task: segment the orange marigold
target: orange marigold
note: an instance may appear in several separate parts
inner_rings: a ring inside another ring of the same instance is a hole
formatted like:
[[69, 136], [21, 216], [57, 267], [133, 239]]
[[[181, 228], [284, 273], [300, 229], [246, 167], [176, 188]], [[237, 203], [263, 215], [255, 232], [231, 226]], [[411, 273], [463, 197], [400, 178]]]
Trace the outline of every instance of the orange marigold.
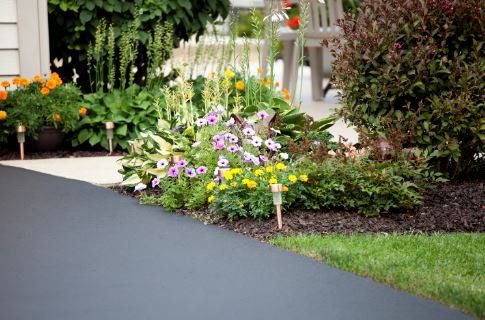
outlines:
[[1, 90], [0, 91], [0, 100], [6, 100], [8, 96], [8, 95], [7, 91]]
[[236, 86], [235, 84], [237, 90], [241, 91], [245, 89], [245, 83], [242, 81], [240, 80], [236, 82]]
[[20, 78], [20, 84], [21, 86], [25, 86], [29, 85], [30, 81], [29, 79], [25, 78]]
[[8, 118], [6, 117], [8, 116], [6, 111], [2, 110], [0, 110], [0, 121], [4, 121]]
[[41, 94], [43, 95], [47, 95], [51, 92], [50, 91], [47, 87], [43, 87], [40, 91]]
[[9, 81], [2, 81], [1, 86], [5, 88], [11, 87], [10, 86], [10, 85]]
[[87, 109], [86, 107], [82, 107], [79, 111], [79, 115], [81, 116], [85, 116], [87, 113]]
[[20, 80], [22, 80], [18, 77], [14, 77], [12, 80], [12, 83], [17, 86], [20, 84]]
[[61, 118], [60, 114], [55, 114], [53, 117], [55, 122], [59, 123], [61, 122]]
[[35, 75], [37, 76], [34, 76], [33, 80], [35, 81], [33, 82], [40, 83], [38, 84], [42, 83], [42, 77], [40, 75]]
[[61, 79], [62, 78], [57, 77], [52, 79], [55, 81], [55, 82], [57, 86], [63, 85], [61, 84], [63, 83]]
[[51, 90], [55, 88], [56, 86], [56, 81], [54, 79], [50, 79], [45, 83], [47, 84], [45, 84], [47, 88]]

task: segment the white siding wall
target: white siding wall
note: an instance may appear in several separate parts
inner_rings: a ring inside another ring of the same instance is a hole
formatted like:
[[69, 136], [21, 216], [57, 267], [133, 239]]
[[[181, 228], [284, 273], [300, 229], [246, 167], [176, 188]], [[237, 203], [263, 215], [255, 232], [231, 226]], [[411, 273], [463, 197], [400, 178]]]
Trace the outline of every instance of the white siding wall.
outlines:
[[0, 78], [15, 76], [20, 74], [19, 51], [18, 24], [16, 0], [0, 0], [0, 9], [1, 7], [0, 16]]

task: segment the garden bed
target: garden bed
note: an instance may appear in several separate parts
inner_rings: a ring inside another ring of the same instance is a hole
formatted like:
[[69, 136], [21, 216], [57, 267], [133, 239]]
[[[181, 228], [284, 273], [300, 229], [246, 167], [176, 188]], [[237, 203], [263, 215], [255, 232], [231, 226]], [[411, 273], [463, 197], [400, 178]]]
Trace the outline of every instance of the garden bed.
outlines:
[[[104, 150], [85, 150], [65, 149], [48, 152], [29, 152], [27, 148], [25, 155], [26, 160], [42, 159], [57, 158], [67, 158], [90, 157], [99, 157], [108, 156], [108, 151]], [[11, 150], [7, 149], [5, 150], [0, 150], [0, 160], [19, 160], [19, 154], [18, 150]], [[110, 156], [122, 156], [126, 154], [124, 151], [114, 151]]]
[[[266, 240], [275, 235], [282, 234], [317, 233], [323, 234], [332, 233], [341, 233], [345, 234], [356, 233], [421, 233], [450, 232], [485, 232], [485, 192], [484, 181], [473, 181], [442, 184], [435, 189], [425, 192], [423, 204], [412, 210], [384, 214], [379, 217], [365, 217], [352, 212], [334, 210], [322, 211], [292, 210], [283, 214], [283, 231], [277, 231], [275, 219], [260, 220], [244, 219], [230, 221], [212, 216], [205, 210], [191, 212], [179, 209], [178, 213], [190, 215], [224, 228], [262, 240]], [[113, 187], [115, 191], [138, 198], [141, 194], [130, 189], [118, 187]], [[159, 189], [152, 189], [144, 191], [151, 195], [159, 195]]]

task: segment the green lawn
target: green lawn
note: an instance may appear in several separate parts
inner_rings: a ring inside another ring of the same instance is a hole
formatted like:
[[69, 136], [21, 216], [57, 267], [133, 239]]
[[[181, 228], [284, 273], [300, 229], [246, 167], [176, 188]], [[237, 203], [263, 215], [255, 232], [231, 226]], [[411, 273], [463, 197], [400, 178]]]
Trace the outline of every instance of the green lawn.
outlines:
[[331, 235], [327, 236], [311, 235], [286, 237], [282, 235], [271, 240], [274, 245], [323, 261], [335, 267], [362, 275], [390, 285], [395, 288], [433, 299], [479, 317], [485, 319], [485, 234], [439, 234], [431, 236], [419, 235]]

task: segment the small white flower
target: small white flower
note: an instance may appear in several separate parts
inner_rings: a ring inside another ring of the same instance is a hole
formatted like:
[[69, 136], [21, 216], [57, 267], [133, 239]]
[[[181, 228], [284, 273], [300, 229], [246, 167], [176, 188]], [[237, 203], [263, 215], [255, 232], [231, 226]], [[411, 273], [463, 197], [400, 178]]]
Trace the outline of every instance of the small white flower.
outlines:
[[58, 58], [54, 58], [53, 62], [56, 68], [59, 68], [63, 66], [63, 58], [59, 59]]
[[158, 161], [157, 164], [157, 169], [165, 168], [169, 163], [170, 162], [166, 159], [162, 159]]
[[135, 191], [141, 191], [145, 189], [146, 189], [147, 186], [145, 184], [141, 183], [137, 184], [135, 187]]
[[280, 153], [280, 157], [284, 160], [287, 160], [289, 157], [290, 156], [286, 153]]
[[135, 65], [131, 70], [132, 73], [135, 74], [137, 73], [138, 69]]

